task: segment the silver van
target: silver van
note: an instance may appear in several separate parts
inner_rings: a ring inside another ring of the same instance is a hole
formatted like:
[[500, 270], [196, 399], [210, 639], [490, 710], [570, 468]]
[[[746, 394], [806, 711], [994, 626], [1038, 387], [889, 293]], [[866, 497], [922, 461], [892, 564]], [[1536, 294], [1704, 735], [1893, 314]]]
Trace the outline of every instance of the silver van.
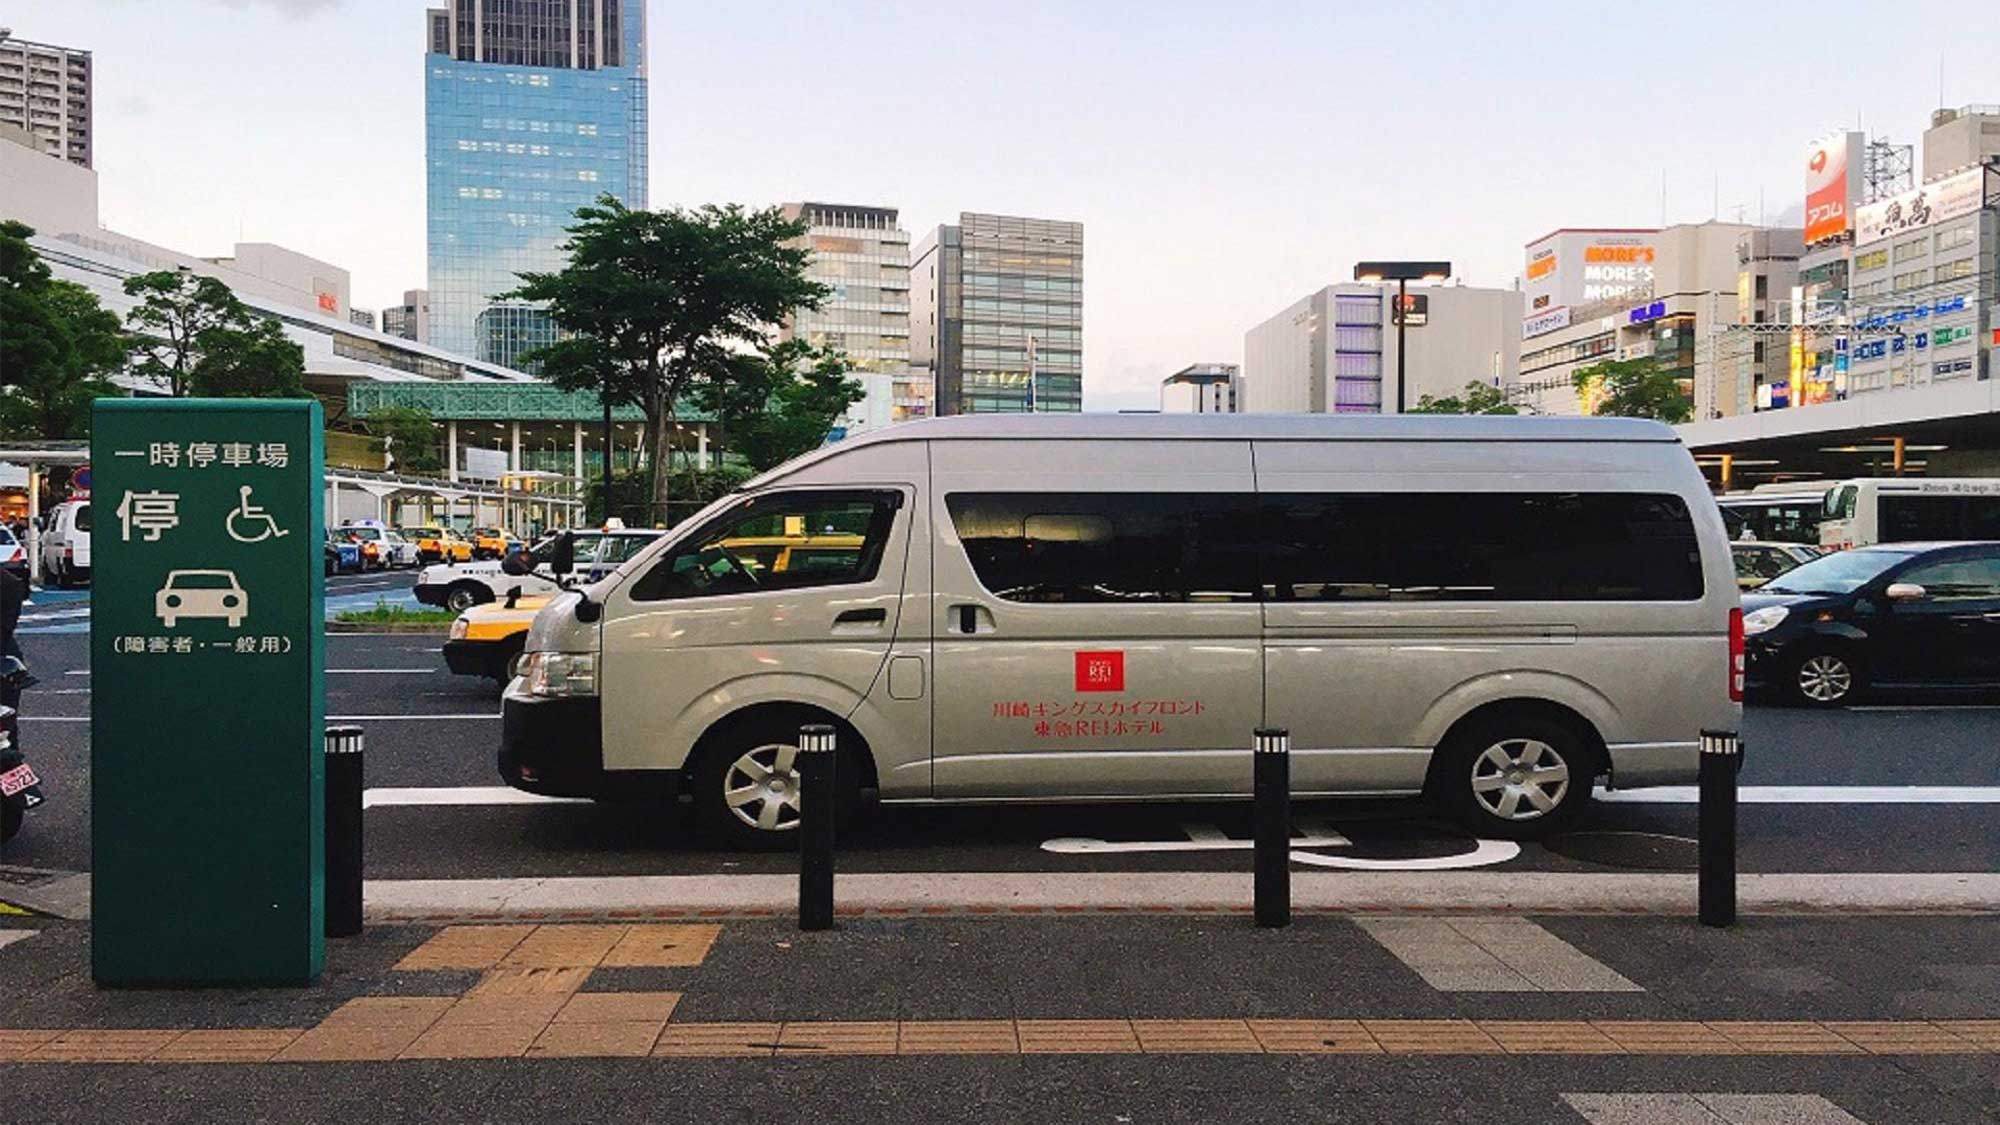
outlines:
[[1632, 420], [1527, 417], [961, 416], [899, 425], [805, 454], [718, 501], [600, 580], [554, 599], [533, 622], [519, 674], [506, 690], [501, 775], [528, 792], [612, 800], [679, 798], [719, 838], [745, 847], [784, 842], [798, 820], [795, 736], [802, 722], [831, 722], [842, 732], [844, 797], [853, 802], [1101, 801], [1247, 797], [1255, 727], [1289, 728], [1295, 795], [1429, 795], [1481, 836], [1524, 838], [1560, 829], [1580, 812], [1597, 777], [1620, 788], [1692, 781], [1701, 727], [1735, 727], [1740, 717], [1740, 603], [1724, 524], [1692, 457], [1664, 425]]

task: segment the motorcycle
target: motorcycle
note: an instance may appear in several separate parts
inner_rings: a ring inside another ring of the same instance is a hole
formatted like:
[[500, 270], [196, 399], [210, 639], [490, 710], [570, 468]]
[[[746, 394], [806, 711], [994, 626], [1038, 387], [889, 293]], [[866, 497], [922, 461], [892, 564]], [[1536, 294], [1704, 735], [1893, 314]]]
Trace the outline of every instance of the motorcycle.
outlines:
[[12, 840], [23, 826], [26, 812], [44, 803], [39, 777], [28, 763], [20, 746], [18, 708], [22, 691], [31, 681], [26, 665], [19, 657], [9, 655], [0, 659], [0, 845]]

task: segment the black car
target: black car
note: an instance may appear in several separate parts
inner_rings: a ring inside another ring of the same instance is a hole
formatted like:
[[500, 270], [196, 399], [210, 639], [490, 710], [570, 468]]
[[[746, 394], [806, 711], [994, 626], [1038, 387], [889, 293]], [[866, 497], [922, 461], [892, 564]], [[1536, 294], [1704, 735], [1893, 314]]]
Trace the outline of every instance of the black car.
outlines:
[[1884, 544], [1835, 553], [1807, 562], [1743, 597], [1748, 687], [1808, 706], [1844, 706], [1869, 689], [1956, 691], [2000, 689], [2000, 542]]

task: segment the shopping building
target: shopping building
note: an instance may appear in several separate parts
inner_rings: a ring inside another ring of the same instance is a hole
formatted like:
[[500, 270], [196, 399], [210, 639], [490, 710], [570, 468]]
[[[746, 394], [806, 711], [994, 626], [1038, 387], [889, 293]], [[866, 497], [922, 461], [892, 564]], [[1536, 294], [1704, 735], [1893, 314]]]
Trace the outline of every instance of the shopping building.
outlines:
[[1223, 363], [1197, 363], [1184, 368], [1162, 381], [1160, 413], [1237, 413], [1240, 409], [1241, 370], [1239, 365]]
[[934, 389], [934, 414], [1025, 411], [1074, 412], [1082, 410], [1083, 227], [1081, 223], [963, 212], [958, 224], [937, 226], [914, 249], [910, 274], [911, 361], [919, 377], [929, 379]]
[[[1239, 403], [1242, 413], [1398, 413], [1398, 335], [1394, 312], [1396, 289], [1372, 284], [1343, 283], [1307, 295], [1246, 333]], [[1421, 286], [1408, 289], [1409, 305], [1403, 333], [1408, 345], [1402, 402], [1414, 407], [1423, 396], [1441, 397], [1460, 394], [1469, 382], [1501, 388], [1513, 383], [1520, 357], [1523, 298], [1519, 291], [1456, 286]]]
[[913, 374], [910, 359], [910, 238], [899, 224], [897, 210], [889, 207], [804, 202], [783, 205], [785, 218], [806, 223], [808, 229], [798, 244], [812, 252], [807, 275], [830, 291], [819, 308], [795, 310], [780, 328], [781, 339], [801, 338], [816, 346], [838, 348], [852, 363], [851, 377], [862, 383], [866, 396], [835, 424], [838, 433], [849, 434], [931, 414], [931, 390], [928, 378]]
[[522, 271], [556, 271], [565, 263], [559, 248], [578, 208], [608, 194], [637, 209], [647, 206], [647, 86], [645, 74], [644, 4], [636, 0], [457, 0], [428, 12], [425, 60], [428, 267], [431, 341], [452, 352], [505, 366], [519, 366], [519, 356], [556, 339], [547, 311], [499, 296], [518, 287]]
[[0, 127], [13, 126], [32, 137], [34, 148], [86, 168], [93, 162], [92, 52], [17, 39], [0, 27]]

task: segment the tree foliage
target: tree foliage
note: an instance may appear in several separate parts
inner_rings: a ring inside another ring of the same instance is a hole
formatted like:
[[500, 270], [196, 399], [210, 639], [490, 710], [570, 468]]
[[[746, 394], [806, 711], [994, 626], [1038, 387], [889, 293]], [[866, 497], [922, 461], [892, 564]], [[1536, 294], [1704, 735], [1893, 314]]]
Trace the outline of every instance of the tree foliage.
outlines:
[[843, 353], [796, 338], [733, 357], [716, 369], [722, 375], [697, 382], [690, 397], [713, 417], [725, 447], [759, 472], [823, 445], [834, 421], [865, 394], [860, 383], [846, 376], [852, 365]]
[[125, 319], [132, 336], [132, 371], [173, 396], [194, 395], [213, 397], [303, 397], [303, 350], [286, 336], [276, 318], [257, 315], [220, 280], [183, 270], [159, 270], [126, 279], [124, 290], [140, 300]]
[[1651, 356], [1626, 360], [1607, 360], [1575, 370], [1572, 377], [1574, 386], [1586, 403], [1586, 412], [1595, 415], [1654, 419], [1671, 424], [1685, 423], [1694, 413], [1691, 398], [1674, 375]]
[[[565, 338], [524, 358], [540, 364], [544, 377], [562, 389], [597, 392], [616, 404], [635, 404], [645, 416], [648, 459], [653, 466], [669, 465], [677, 408], [698, 379], [724, 383], [740, 370], [742, 348], [762, 346], [775, 326], [795, 308], [817, 308], [829, 290], [805, 277], [810, 252], [797, 244], [806, 224], [786, 220], [777, 209], [748, 210], [738, 205], [636, 212], [608, 195], [578, 210], [565, 245], [568, 263], [559, 273], [521, 273], [523, 285], [502, 297], [543, 303]], [[653, 473], [648, 523], [665, 520], [673, 474]]]
[[119, 392], [106, 376], [118, 369], [125, 355], [125, 340], [116, 316], [102, 308], [88, 288], [54, 278], [27, 241], [33, 229], [14, 221], [0, 222], [0, 385], [0, 431], [10, 436], [70, 439], [88, 437], [91, 399]]
[[1416, 405], [1408, 412], [1420, 414], [1484, 415], [1515, 415], [1519, 410], [1508, 400], [1504, 391], [1480, 381], [1469, 381], [1460, 394], [1441, 397], [1422, 395]]
[[374, 411], [367, 419], [366, 426], [370, 433], [385, 440], [392, 471], [403, 473], [433, 473], [443, 469], [444, 464], [438, 450], [438, 433], [431, 415], [418, 407], [395, 406]]

